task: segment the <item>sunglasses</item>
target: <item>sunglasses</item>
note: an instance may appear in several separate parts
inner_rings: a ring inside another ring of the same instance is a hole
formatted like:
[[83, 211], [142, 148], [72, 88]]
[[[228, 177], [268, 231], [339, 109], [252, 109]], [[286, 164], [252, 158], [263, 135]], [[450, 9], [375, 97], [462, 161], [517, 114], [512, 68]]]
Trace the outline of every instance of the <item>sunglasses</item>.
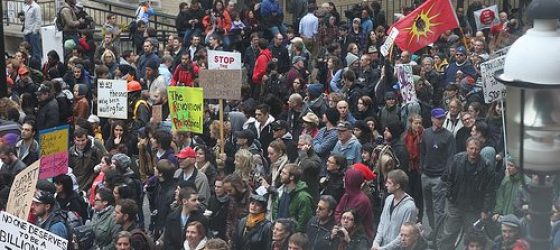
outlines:
[[457, 53], [456, 56], [464, 56], [464, 54]]

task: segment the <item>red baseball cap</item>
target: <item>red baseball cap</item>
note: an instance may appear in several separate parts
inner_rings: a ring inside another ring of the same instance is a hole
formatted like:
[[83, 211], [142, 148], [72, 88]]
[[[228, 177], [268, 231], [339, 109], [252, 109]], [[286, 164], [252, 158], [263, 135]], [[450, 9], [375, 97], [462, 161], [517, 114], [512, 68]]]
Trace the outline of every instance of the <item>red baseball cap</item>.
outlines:
[[374, 180], [376, 178], [376, 174], [371, 170], [365, 164], [361, 163], [356, 163], [358, 164], [354, 164], [353, 168], [361, 172], [364, 177], [365, 180], [368, 181]]
[[191, 158], [196, 158], [196, 154], [195, 150], [190, 147], [187, 147], [183, 149], [177, 154], [176, 153], [176, 157], [180, 159]]

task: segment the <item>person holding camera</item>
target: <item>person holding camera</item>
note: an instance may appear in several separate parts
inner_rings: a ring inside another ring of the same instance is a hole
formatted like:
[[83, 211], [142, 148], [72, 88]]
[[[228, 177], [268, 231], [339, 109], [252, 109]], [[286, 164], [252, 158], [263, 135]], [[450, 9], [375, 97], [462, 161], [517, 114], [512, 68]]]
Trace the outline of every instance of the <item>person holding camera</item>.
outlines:
[[331, 246], [333, 246], [337, 249], [354, 250], [367, 249], [369, 243], [363, 230], [360, 226], [361, 225], [354, 223], [357, 218], [356, 212], [352, 209], [349, 209], [344, 212], [341, 217], [339, 224], [334, 226], [331, 232], [330, 238], [331, 240]]

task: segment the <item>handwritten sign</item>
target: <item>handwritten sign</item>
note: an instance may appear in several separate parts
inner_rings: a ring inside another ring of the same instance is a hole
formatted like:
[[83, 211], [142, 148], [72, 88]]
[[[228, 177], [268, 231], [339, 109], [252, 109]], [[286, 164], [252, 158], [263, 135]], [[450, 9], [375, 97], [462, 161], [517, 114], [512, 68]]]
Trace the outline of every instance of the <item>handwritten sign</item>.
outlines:
[[493, 59], [501, 56], [505, 56], [509, 50], [511, 46], [506, 46], [508, 47], [504, 47], [495, 51], [491, 54], [489, 59]]
[[386, 57], [389, 53], [394, 43], [394, 39], [398, 36], [399, 32], [398, 29], [397, 29], [393, 27], [390, 32], [388, 37], [386, 39], [382, 46], [380, 47], [380, 51], [383, 56]]
[[493, 5], [476, 11], [474, 11], [474, 14], [477, 30], [481, 30], [489, 28], [500, 23], [500, 21], [498, 15], [498, 9], [497, 5]]
[[100, 79], [98, 82], [98, 94], [97, 98], [98, 102], [97, 109], [97, 115], [101, 117], [119, 119], [127, 119], [128, 113], [128, 99], [127, 82], [123, 80], [114, 80]]
[[199, 73], [199, 83], [200, 87], [204, 89], [204, 99], [216, 99], [237, 100], [241, 100], [242, 72], [241, 70], [201, 70]]
[[506, 93], [506, 86], [495, 80], [494, 76], [497, 71], [503, 70], [505, 61], [505, 54], [496, 58], [490, 60], [479, 65], [482, 78], [482, 84], [485, 102], [490, 103], [504, 98]]
[[[39, 169], [40, 165], [38, 160], [17, 174], [12, 185], [6, 207], [6, 211], [14, 215], [19, 218], [27, 221], [32, 201], [34, 195], [36, 190], [36, 186], [39, 175]], [[0, 234], [0, 241], [2, 240], [2, 236]]]
[[26, 219], [22, 219], [3, 211], [0, 214], [0, 249], [38, 249], [61, 250], [66, 250], [67, 248], [68, 241], [50, 232], [32, 224], [26, 221]]
[[189, 131], [197, 133], [203, 133], [203, 127], [204, 109], [203, 102], [204, 96], [202, 88], [179, 86], [173, 87], [171, 86], [167, 88], [169, 101], [170, 115], [173, 129], [179, 131]]
[[213, 50], [208, 50], [208, 69], [236, 69], [241, 70], [242, 66], [241, 61], [241, 54], [236, 52], [229, 52]]
[[397, 64], [395, 68], [395, 72], [397, 76], [398, 82], [399, 80], [400, 91], [403, 99], [403, 103], [407, 104], [411, 102], [416, 102], [417, 100], [413, 78], [412, 68], [410, 64]]
[[40, 158], [40, 171], [39, 178], [44, 179], [67, 173], [68, 167], [68, 151], [69, 129], [68, 125], [66, 125], [40, 131], [39, 136]]

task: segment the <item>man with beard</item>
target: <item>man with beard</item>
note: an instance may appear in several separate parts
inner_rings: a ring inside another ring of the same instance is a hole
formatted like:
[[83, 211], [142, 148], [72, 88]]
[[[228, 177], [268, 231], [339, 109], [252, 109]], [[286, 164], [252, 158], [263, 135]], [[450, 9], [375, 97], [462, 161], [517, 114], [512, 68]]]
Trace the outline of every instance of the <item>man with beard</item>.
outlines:
[[99, 163], [103, 155], [101, 151], [95, 147], [91, 146], [93, 145], [92, 141], [88, 137], [87, 130], [83, 128], [76, 128], [73, 135], [74, 141], [74, 145], [69, 148], [69, 167], [73, 169], [73, 173], [77, 176], [77, 181], [81, 190], [89, 190], [93, 182], [95, 176], [93, 167]]
[[462, 46], [458, 46], [455, 52], [455, 62], [449, 64], [449, 65], [445, 71], [443, 77], [443, 81], [440, 85], [441, 87], [445, 87], [449, 84], [455, 82], [457, 72], [460, 71], [469, 76], [470, 76], [476, 80], [477, 76], [477, 72], [474, 66], [470, 62], [467, 58], [467, 50]]
[[23, 123], [21, 133], [21, 139], [16, 143], [17, 153], [18, 158], [20, 159], [28, 166], [37, 160], [39, 156], [39, 146], [38, 142], [34, 139], [37, 131], [35, 125], [35, 121], [31, 120], [28, 120]]
[[334, 225], [336, 225], [334, 214], [336, 206], [336, 201], [333, 196], [327, 195], [321, 196], [317, 205], [316, 211], [316, 215], [311, 218], [308, 223], [306, 232], [309, 237], [311, 246], [313, 250], [324, 250], [330, 247], [329, 235]]
[[0, 146], [0, 159], [2, 163], [0, 167], [0, 173], [4, 173], [9, 175], [13, 178], [22, 170], [28, 166], [17, 157], [17, 152], [15, 147], [6, 144]]
[[65, 239], [66, 239], [68, 235], [66, 226], [65, 226], [64, 222], [59, 219], [55, 218], [56, 204], [56, 200], [53, 194], [46, 191], [37, 191], [35, 195], [31, 204], [31, 210], [33, 214], [37, 217], [36, 225], [43, 229], [44, 229]]
[[54, 97], [51, 86], [42, 83], [36, 93], [39, 104], [38, 103], [39, 108], [37, 112], [36, 121], [38, 131], [45, 129], [54, 127], [59, 124], [59, 108], [58, 103]]

